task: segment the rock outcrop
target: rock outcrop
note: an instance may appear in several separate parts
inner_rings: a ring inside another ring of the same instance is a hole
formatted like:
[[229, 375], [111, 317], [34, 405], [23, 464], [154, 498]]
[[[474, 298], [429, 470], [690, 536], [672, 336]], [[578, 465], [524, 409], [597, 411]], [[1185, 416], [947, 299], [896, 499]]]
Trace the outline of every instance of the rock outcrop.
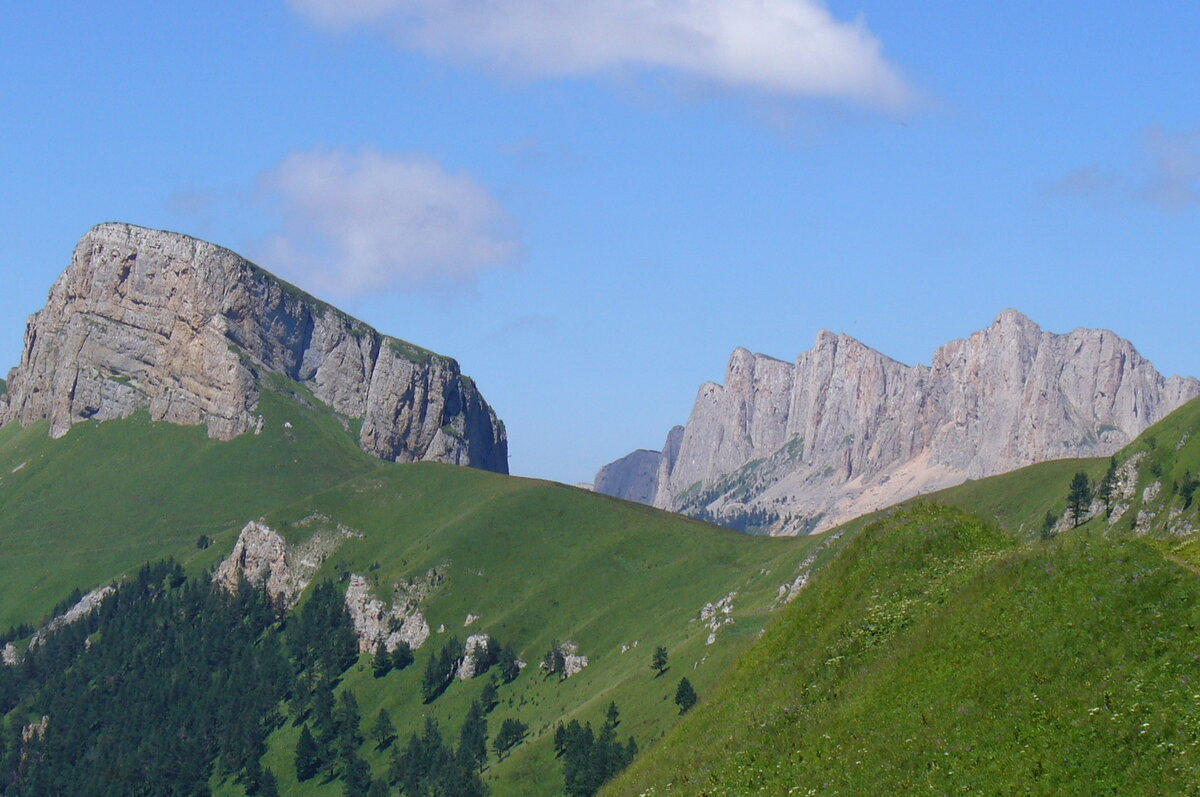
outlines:
[[388, 652], [393, 652], [402, 641], [413, 650], [420, 648], [430, 636], [430, 628], [417, 600], [411, 600], [403, 597], [391, 606], [371, 596], [370, 586], [366, 578], [357, 574], [352, 574], [347, 588], [345, 603], [354, 625], [360, 652], [374, 652], [381, 641]]
[[738, 348], [732, 355], [724, 385], [703, 384], [686, 427], [672, 430], [653, 476], [636, 485], [631, 477], [619, 480], [622, 495], [651, 495], [647, 503], [745, 530], [787, 535], [818, 531], [914, 495], [1050, 459], [1112, 454], [1157, 420], [1200, 393], [1196, 378], [1165, 378], [1126, 341], [1109, 331], [1080, 329], [1064, 335], [1047, 332], [1015, 310], [1006, 310], [986, 329], [938, 349], [930, 365], [905, 366], [847, 336], [821, 331], [813, 348], [789, 363]]
[[49, 420], [52, 436], [63, 436], [77, 421], [122, 418], [146, 408], [153, 419], [191, 425], [204, 424], [212, 437], [226, 440], [258, 428], [258, 397], [265, 374], [277, 374], [307, 386], [315, 397], [346, 418], [361, 419], [360, 446], [380, 458], [403, 462], [431, 460], [507, 472], [507, 444], [504, 426], [454, 360], [384, 335], [262, 270], [229, 250], [180, 234], [112, 223], [92, 228], [76, 246], [71, 264], [52, 288], [47, 305], [29, 320], [21, 362], [8, 376], [6, 394], [0, 401], [0, 423]]
[[469, 680], [480, 674], [480, 663], [484, 663], [484, 668], [489, 658], [497, 652], [493, 649], [495, 642], [488, 634], [479, 634], [469, 636], [464, 644], [463, 655], [456, 671], [456, 679], [461, 680]]
[[272, 601], [289, 608], [295, 604], [323, 562], [346, 540], [360, 534], [321, 515], [313, 515], [296, 524], [300, 528], [316, 526], [314, 532], [302, 543], [290, 546], [280, 533], [260, 521], [251, 521], [243, 527], [230, 555], [220, 562], [213, 574], [214, 583], [234, 593], [243, 579], [252, 586], [264, 588]]
[[66, 626], [71, 625], [85, 618], [97, 609], [105, 600], [117, 591], [114, 585], [106, 585], [92, 590], [84, 595], [72, 606], [65, 612], [53, 618], [43, 627], [37, 631], [31, 639], [29, 646], [31, 650], [41, 646], [56, 631]]

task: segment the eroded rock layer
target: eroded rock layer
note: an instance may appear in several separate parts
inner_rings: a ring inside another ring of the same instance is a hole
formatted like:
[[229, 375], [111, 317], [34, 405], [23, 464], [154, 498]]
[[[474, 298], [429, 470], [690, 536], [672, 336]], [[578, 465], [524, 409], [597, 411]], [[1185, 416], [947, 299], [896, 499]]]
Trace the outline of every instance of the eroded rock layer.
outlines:
[[1017, 311], [1007, 309], [986, 329], [938, 349], [930, 365], [905, 366], [847, 336], [821, 331], [813, 348], [789, 363], [738, 348], [731, 356], [724, 385], [703, 384], [683, 433], [673, 428], [654, 474], [638, 479], [648, 457], [606, 466], [596, 484], [619, 484], [622, 496], [652, 496], [644, 502], [745, 530], [787, 535], [818, 531], [915, 495], [1050, 459], [1110, 455], [1150, 425], [1200, 393], [1200, 382], [1192, 378], [1165, 378], [1125, 340], [1109, 331], [1081, 329], [1063, 335], [1046, 332]]
[[155, 420], [206, 425], [210, 436], [226, 440], [254, 429], [261, 381], [270, 372], [307, 385], [315, 397], [348, 418], [362, 419], [359, 441], [364, 449], [384, 459], [404, 462], [432, 460], [507, 472], [507, 444], [504, 426], [454, 360], [387, 336], [273, 276], [233, 252], [181, 234], [111, 223], [90, 230], [75, 248], [70, 266], [53, 286], [47, 305], [29, 320], [21, 363], [9, 375], [6, 394], [0, 402], [0, 423], [50, 420], [52, 436], [63, 436], [79, 420], [123, 418], [145, 407]]

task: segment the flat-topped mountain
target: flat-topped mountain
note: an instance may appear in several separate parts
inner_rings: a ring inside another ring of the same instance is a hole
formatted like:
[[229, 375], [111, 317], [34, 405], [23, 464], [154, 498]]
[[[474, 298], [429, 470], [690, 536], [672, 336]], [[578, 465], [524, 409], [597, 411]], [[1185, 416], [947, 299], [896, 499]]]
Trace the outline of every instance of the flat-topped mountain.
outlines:
[[747, 530], [792, 534], [821, 530], [914, 495], [1050, 459], [1111, 455], [1160, 418], [1200, 393], [1200, 382], [1192, 378], [1164, 378], [1130, 343], [1109, 331], [1080, 329], [1064, 335], [1047, 332], [1016, 310], [1006, 310], [986, 329], [938, 349], [931, 364], [908, 367], [847, 336], [820, 331], [814, 347], [790, 363], [738, 348], [730, 358], [725, 384], [705, 383], [700, 390], [687, 425], [673, 430], [655, 464], [646, 454], [606, 466], [595, 481], [600, 491], [648, 503]]
[[46, 307], [30, 317], [20, 364], [7, 376], [7, 393], [0, 396], [0, 424], [49, 420], [51, 436], [63, 436], [77, 421], [122, 418], [146, 408], [153, 419], [188, 425], [204, 424], [212, 438], [229, 439], [258, 429], [262, 420], [257, 410], [262, 380], [276, 375], [305, 385], [313, 396], [356, 425], [360, 447], [383, 459], [405, 462], [429, 460], [508, 472], [505, 427], [455, 360], [385, 335], [270, 274], [231, 251], [185, 235], [110, 222], [91, 229], [76, 246], [71, 264], [52, 287]]

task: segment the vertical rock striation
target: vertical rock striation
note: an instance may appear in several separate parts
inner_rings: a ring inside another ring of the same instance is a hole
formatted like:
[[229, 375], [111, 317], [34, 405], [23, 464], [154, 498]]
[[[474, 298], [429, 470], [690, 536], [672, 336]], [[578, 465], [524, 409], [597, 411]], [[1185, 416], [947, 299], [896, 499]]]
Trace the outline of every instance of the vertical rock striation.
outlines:
[[649, 503], [746, 530], [792, 535], [822, 529], [920, 493], [1055, 458], [1109, 455], [1153, 423], [1200, 393], [1200, 382], [1191, 378], [1164, 378], [1125, 340], [1108, 331], [1080, 329], [1064, 335], [1047, 332], [1015, 310], [1006, 310], [986, 329], [938, 349], [930, 365], [905, 366], [847, 336], [820, 331], [815, 346], [790, 364], [738, 348], [731, 356], [724, 385], [703, 384], [686, 427], [671, 432], [656, 474], [637, 484], [632, 474], [620, 482], [623, 495], [650, 495]]
[[507, 472], [507, 444], [504, 426], [454, 360], [387, 336], [266, 272], [229, 250], [180, 234], [112, 223], [91, 229], [75, 248], [71, 264], [52, 288], [47, 305], [29, 320], [21, 363], [8, 375], [7, 394], [0, 398], [0, 423], [50, 420], [51, 435], [58, 437], [80, 420], [124, 418], [145, 407], [153, 419], [182, 424], [204, 424], [212, 437], [226, 440], [254, 429], [261, 381], [266, 374], [277, 374], [308, 386], [317, 398], [345, 417], [362, 419], [359, 445], [379, 458], [404, 462], [431, 460]]

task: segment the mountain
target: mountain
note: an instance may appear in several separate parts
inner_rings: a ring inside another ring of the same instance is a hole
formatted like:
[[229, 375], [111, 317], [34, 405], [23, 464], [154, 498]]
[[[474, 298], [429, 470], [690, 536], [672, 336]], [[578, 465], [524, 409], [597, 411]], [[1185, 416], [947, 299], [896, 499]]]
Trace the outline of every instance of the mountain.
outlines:
[[354, 426], [360, 447], [380, 458], [395, 461], [440, 461], [507, 473], [507, 441], [503, 424], [454, 360], [385, 335], [273, 276], [229, 250], [180, 234], [109, 222], [93, 228], [76, 245], [71, 264], [53, 286], [46, 306], [29, 320], [20, 364], [9, 374], [5, 399], [0, 405], [0, 425], [49, 419], [51, 436], [60, 437], [79, 421], [123, 418], [147, 408], [152, 419], [206, 427], [209, 436], [224, 441], [262, 428], [258, 407], [264, 379], [273, 374], [299, 383]]
[[[6, 630], [21, 623], [44, 625], [77, 595], [135, 578], [143, 564], [171, 556], [201, 581], [228, 562], [254, 573], [253, 533], [279, 546], [276, 560], [302, 570], [300, 608], [320, 583], [334, 582], [365, 641], [400, 618], [421, 617], [412, 666], [374, 678], [371, 653], [362, 653], [339, 679], [338, 694], [353, 693], [364, 710], [363, 732], [386, 707], [403, 743], [431, 717], [452, 737], [491, 676], [455, 682], [432, 703], [422, 700], [422, 674], [452, 638], [492, 635], [528, 664], [516, 680], [499, 686], [499, 702], [488, 722], [492, 738], [506, 717], [523, 721], [531, 730], [511, 754], [490, 756], [485, 778], [494, 795], [561, 795], [564, 775], [552, 740], [556, 724], [579, 720], [599, 729], [610, 701], [621, 709], [620, 740], [633, 736], [644, 749], [679, 719], [670, 698], [682, 672], [701, 690], [711, 689], [787, 600], [784, 588], [833, 555], [839, 543], [817, 536], [789, 540], [751, 537], [636, 504], [566, 486], [437, 463], [395, 463], [374, 459], [303, 386], [280, 378], [265, 381], [260, 397], [263, 431], [224, 441], [208, 437], [203, 427], [154, 422], [145, 408], [128, 418], [76, 424], [59, 439], [48, 436], [49, 421], [0, 427], [0, 624], [0, 634], [24, 652], [30, 632], [10, 637]], [[262, 763], [278, 776], [281, 794], [340, 796], [344, 784], [323, 777], [296, 782], [294, 758], [302, 714], [283, 707], [283, 721], [269, 723]], [[548, 677], [538, 665], [555, 640], [571, 645], [588, 664], [569, 678]], [[377, 777], [387, 774], [392, 751], [367, 743], [360, 751]], [[649, 667], [652, 652], [660, 644], [670, 651], [671, 669], [659, 679]], [[246, 794], [231, 775], [217, 773], [212, 792], [232, 797]], [[51, 715], [48, 734], [57, 733], [52, 709], [22, 704], [7, 718]], [[102, 624], [88, 655], [109, 656]], [[0, 723], [4, 723], [4, 672], [0, 667]]]
[[596, 489], [625, 497], [652, 496], [647, 503], [744, 530], [793, 535], [821, 530], [912, 496], [1053, 458], [1107, 456], [1131, 441], [1145, 428], [1200, 393], [1200, 382], [1193, 378], [1164, 378], [1129, 342], [1106, 330], [1078, 329], [1066, 335], [1046, 332], [1016, 310], [1006, 310], [986, 329], [938, 349], [930, 365], [909, 366], [891, 359], [850, 337], [821, 330], [813, 348], [789, 363], [739, 348], [731, 356], [724, 385], [707, 383], [701, 387], [687, 425], [672, 430], [662, 453], [653, 452], [607, 465]]
[[[371, 448], [348, 408], [361, 398], [364, 430], [386, 403], [450, 412], [407, 383], [384, 379], [409, 364], [414, 375], [457, 374], [453, 362], [383, 336], [216, 247], [183, 236], [105, 224], [87, 235], [45, 309], [31, 320], [22, 363], [8, 383], [8, 421], [0, 427], [0, 744], [0, 794], [126, 793], [133, 777], [150, 793], [179, 793], [171, 771], [203, 793], [243, 797], [265, 767], [286, 795], [346, 794], [349, 768], [330, 760], [320, 776], [297, 780], [296, 749], [305, 725], [326, 743], [314, 695], [359, 702], [364, 735], [382, 707], [389, 712], [400, 741], [390, 747], [361, 742], [351, 751], [376, 779], [388, 778], [394, 752], [433, 720], [451, 742], [498, 670], [478, 663], [493, 639], [526, 666], [497, 683], [489, 720], [489, 748], [507, 718], [528, 726], [509, 752], [487, 751], [483, 780], [495, 796], [562, 794], [565, 766], [555, 751], [555, 727], [575, 720], [601, 729], [611, 702], [620, 709], [618, 740], [648, 747], [679, 720], [671, 697], [684, 671], [700, 691], [711, 689], [793, 595], [792, 588], [837, 553], [841, 537], [758, 538], [576, 488], [448, 464], [478, 461], [469, 440], [444, 457], [422, 445], [415, 422], [400, 458], [441, 458], [447, 462], [397, 462]], [[373, 653], [404, 641], [413, 649], [414, 662], [377, 675]], [[438, 695], [426, 695], [423, 675], [449, 652], [455, 675]], [[310, 649], [349, 638], [348, 659], [313, 666]], [[314, 603], [328, 612], [306, 648], [296, 641]], [[228, 703], [250, 693], [266, 699], [264, 713]], [[438, 395], [473, 389], [465, 377], [445, 378]], [[670, 651], [663, 678], [648, 666], [657, 646]], [[214, 626], [240, 629], [234, 637], [194, 635]], [[538, 665], [552, 652], [565, 661], [560, 674]], [[349, 366], [362, 350], [375, 353], [370, 367]]]
[[[1193, 400], [1109, 459], [1055, 461], [964, 484], [876, 515], [807, 587], [694, 711], [604, 793], [613, 795], [922, 793], [1185, 794], [1196, 782], [1195, 740], [1200, 716], [1193, 680], [1195, 629], [1200, 622], [1200, 541], [1200, 503], [1193, 500], [1200, 458], [1200, 403]], [[1035, 529], [1043, 512], [1062, 515], [1073, 472], [1101, 481], [1110, 464], [1118, 478], [1110, 513], [1099, 503], [1078, 528], [1064, 527], [1049, 538]]]

